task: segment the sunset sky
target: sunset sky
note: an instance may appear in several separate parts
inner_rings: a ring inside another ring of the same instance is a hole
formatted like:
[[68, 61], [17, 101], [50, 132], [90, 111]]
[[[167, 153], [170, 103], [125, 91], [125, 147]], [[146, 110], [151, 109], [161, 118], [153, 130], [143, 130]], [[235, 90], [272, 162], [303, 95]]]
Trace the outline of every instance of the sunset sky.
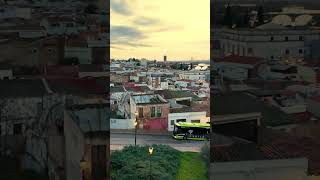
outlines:
[[169, 60], [190, 60], [191, 56], [195, 60], [208, 60], [210, 56], [210, 0], [111, 0], [111, 58], [122, 58], [126, 59], [132, 57], [162, 60], [164, 54], [167, 54]]

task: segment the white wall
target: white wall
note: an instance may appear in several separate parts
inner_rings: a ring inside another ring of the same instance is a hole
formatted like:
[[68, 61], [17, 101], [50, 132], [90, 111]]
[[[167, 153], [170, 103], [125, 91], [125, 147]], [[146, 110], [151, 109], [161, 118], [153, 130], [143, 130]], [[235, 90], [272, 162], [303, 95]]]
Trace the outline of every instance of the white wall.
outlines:
[[65, 113], [64, 127], [65, 140], [66, 164], [66, 179], [81, 179], [81, 175], [80, 162], [84, 154], [84, 137], [81, 130], [80, 129], [67, 113], [66, 111]]
[[110, 125], [111, 129], [134, 129], [134, 119], [112, 119], [114, 118], [110, 119]]
[[219, 69], [218, 73], [224, 77], [231, 79], [238, 80], [244, 80], [248, 78], [248, 70], [254, 67], [250, 66], [252, 65], [248, 65], [233, 63], [221, 62], [217, 62], [219, 63], [216, 63], [216, 68], [220, 68]]
[[92, 60], [92, 53], [90, 48], [84, 47], [66, 47], [65, 50], [65, 58], [70, 58], [77, 57], [79, 59], [79, 63], [82, 64], [91, 64]]
[[109, 76], [109, 72], [105, 71], [106, 72], [79, 72], [79, 78], [88, 77], [105, 77]]
[[164, 89], [169, 89], [167, 80], [166, 82], [160, 82], [160, 85], [161, 89], [166, 90]]
[[[289, 57], [300, 58], [304, 58], [304, 53], [300, 54], [299, 49], [306, 50], [306, 56], [309, 52], [308, 43], [314, 40], [319, 39], [319, 33], [315, 30], [288, 30], [270, 29], [244, 30], [240, 30], [220, 29], [216, 32], [219, 34], [217, 37], [221, 37], [220, 39], [222, 50], [224, 54], [234, 54], [244, 56], [253, 56], [262, 57], [270, 60], [272, 55], [276, 59], [279, 57], [287, 56], [285, 53], [287, 48], [290, 52]], [[248, 49], [252, 48], [254, 54], [248, 54]], [[303, 36], [304, 40], [299, 41], [299, 36]], [[289, 37], [289, 41], [285, 41], [285, 37]], [[270, 41], [272, 35], [274, 40]]]
[[320, 106], [320, 102], [318, 101], [312, 100], [311, 99], [307, 100], [307, 102], [308, 106], [307, 104], [307, 110], [312, 113], [312, 114], [318, 118], [320, 118], [320, 110], [319, 112]]
[[13, 75], [12, 70], [0, 70], [0, 78], [2, 81], [5, 77], [9, 77], [7, 78], [11, 79], [13, 78]]

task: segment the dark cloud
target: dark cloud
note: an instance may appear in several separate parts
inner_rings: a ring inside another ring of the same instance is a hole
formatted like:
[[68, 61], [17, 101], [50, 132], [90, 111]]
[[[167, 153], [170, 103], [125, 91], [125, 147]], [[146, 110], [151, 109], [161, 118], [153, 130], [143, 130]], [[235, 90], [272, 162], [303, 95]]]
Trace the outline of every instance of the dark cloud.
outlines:
[[131, 15], [132, 13], [131, 8], [130, 8], [128, 3], [127, 0], [111, 0], [110, 3], [110, 7], [114, 12], [124, 15]]
[[157, 19], [144, 17], [140, 16], [140, 17], [135, 18], [133, 22], [134, 23], [137, 25], [144, 25], [142, 26], [153, 25], [161, 23], [159, 22], [161, 21]]
[[142, 40], [146, 38], [146, 35], [141, 31], [135, 28], [127, 26], [111, 26], [110, 36], [111, 38], [111, 43], [113, 46], [116, 45], [124, 45], [132, 47], [151, 47], [151, 45], [140, 43]]
[[111, 38], [117, 39], [120, 38], [137, 39], [145, 38], [145, 36], [142, 31], [140, 31], [137, 29], [132, 27], [126, 26], [111, 26], [110, 33], [111, 31]]

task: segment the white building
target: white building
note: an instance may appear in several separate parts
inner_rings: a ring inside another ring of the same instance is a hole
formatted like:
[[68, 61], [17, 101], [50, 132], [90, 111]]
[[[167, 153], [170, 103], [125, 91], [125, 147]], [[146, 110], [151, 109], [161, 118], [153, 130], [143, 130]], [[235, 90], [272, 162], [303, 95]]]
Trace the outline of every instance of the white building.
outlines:
[[270, 60], [279, 60], [283, 58], [296, 59], [303, 59], [306, 57], [312, 57], [312, 42], [319, 40], [319, 29], [305, 28], [288, 28], [284, 26], [277, 24], [272, 23], [268, 23], [253, 29], [231, 29], [225, 28], [215, 29], [215, 33], [217, 34], [216, 39], [220, 41], [220, 45], [223, 56], [229, 55], [250, 56], [261, 57]]
[[71, 46], [66, 46], [64, 51], [65, 53], [65, 58], [76, 58], [78, 59], [80, 64], [91, 64], [92, 60], [92, 53], [91, 48], [89, 48], [86, 46], [79, 47]]
[[314, 97], [307, 100], [307, 110], [313, 114], [316, 118], [320, 118], [320, 110], [319, 112], [320, 104], [320, 97]]
[[210, 72], [209, 71], [205, 71], [195, 70], [194, 71], [190, 71], [182, 72], [179, 73], [179, 78], [181, 79], [196, 80], [205, 80], [206, 78], [206, 74]]
[[1, 69], [0, 67], [0, 80], [9, 79], [13, 79], [13, 73], [11, 69]]

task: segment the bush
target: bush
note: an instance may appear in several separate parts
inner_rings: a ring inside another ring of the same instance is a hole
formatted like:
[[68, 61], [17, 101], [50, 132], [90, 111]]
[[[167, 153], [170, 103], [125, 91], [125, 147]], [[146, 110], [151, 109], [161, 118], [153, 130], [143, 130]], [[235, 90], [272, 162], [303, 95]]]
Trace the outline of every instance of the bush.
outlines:
[[[111, 179], [116, 180], [126, 180], [128, 179], [133, 180], [148, 179], [151, 172], [151, 180], [174, 180], [179, 166], [180, 153], [176, 150], [166, 145], [151, 145], [154, 149], [153, 155], [149, 158], [148, 150], [149, 146], [126, 146], [122, 151], [116, 151], [111, 154], [110, 169], [111, 167]], [[150, 170], [150, 159], [151, 161], [151, 171]]]

